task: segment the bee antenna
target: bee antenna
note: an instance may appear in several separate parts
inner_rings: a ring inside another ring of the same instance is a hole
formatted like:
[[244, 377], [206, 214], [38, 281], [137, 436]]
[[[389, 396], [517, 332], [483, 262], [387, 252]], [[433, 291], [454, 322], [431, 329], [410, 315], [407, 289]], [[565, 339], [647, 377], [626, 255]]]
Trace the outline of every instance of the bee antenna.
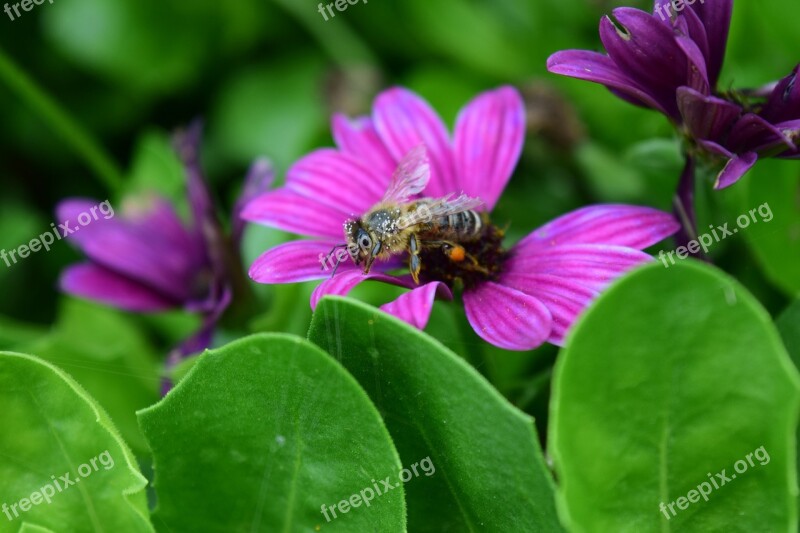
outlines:
[[336, 265], [335, 265], [331, 275], [331, 278], [333, 278], [336, 272], [341, 261], [337, 257], [337, 260]]
[[[331, 257], [337, 249], [342, 248], [346, 248], [348, 244], [344, 243], [345, 244], [340, 244], [334, 245], [330, 252], [326, 256], [325, 262], [328, 263]], [[335, 273], [337, 268], [341, 261], [337, 256], [337, 261], [331, 276], [332, 278]], [[325, 264], [320, 268], [325, 269]]]

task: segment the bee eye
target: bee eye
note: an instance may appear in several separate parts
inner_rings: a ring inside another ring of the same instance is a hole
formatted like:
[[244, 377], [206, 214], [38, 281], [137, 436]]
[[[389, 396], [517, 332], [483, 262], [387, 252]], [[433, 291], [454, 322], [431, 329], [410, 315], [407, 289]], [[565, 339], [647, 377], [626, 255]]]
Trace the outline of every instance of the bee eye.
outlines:
[[371, 245], [371, 240], [368, 235], [363, 235], [359, 240], [359, 245], [363, 248], [369, 248]]

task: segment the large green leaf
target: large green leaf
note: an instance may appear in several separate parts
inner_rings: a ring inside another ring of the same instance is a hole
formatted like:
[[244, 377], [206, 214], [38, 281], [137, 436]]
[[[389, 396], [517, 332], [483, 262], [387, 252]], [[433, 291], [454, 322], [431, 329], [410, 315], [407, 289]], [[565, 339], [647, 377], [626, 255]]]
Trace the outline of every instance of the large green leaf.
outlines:
[[71, 377], [55, 367], [31, 356], [8, 352], [0, 352], [0, 409], [3, 427], [0, 437], [0, 502], [3, 506], [0, 518], [0, 531], [65, 531], [78, 532], [111, 531], [140, 532], [153, 530], [147, 518], [147, 505], [144, 491], [147, 481], [140, 473], [133, 456], [104, 411]]
[[791, 304], [787, 309], [783, 311], [776, 321], [776, 324], [789, 354], [796, 366], [800, 369], [800, 298]]
[[61, 303], [58, 320], [55, 326], [48, 334], [30, 342], [17, 345], [12, 349], [34, 354], [69, 372], [111, 416], [127, 444], [140, 456], [146, 453], [146, 444], [138, 426], [135, 411], [156, 402], [159, 397], [160, 373], [160, 363], [143, 334], [122, 312], [91, 302], [66, 297]]
[[[549, 445], [560, 481], [559, 504], [563, 519], [576, 531], [786, 531], [796, 523], [794, 436], [800, 390], [797, 370], [793, 367], [768, 316], [753, 297], [735, 281], [711, 267], [692, 261], [665, 269], [659, 262], [634, 272], [605, 293], [576, 326], [556, 365], [551, 410]], [[721, 484], [727, 476], [730, 480], [714, 489], [711, 479]]]
[[[785, 346], [792, 360], [797, 368], [800, 369], [800, 299], [792, 303], [776, 320], [776, 324], [783, 340]], [[800, 427], [798, 427], [796, 433], [797, 437], [796, 450], [797, 461], [796, 468], [798, 472], [798, 476], [800, 479], [800, 444]]]
[[332, 297], [320, 302], [312, 321], [309, 338], [334, 355], [358, 379], [382, 414], [406, 467], [429, 456], [436, 470], [433, 475], [411, 480], [407, 487], [409, 530], [414, 531], [558, 531], [551, 480], [545, 466], [532, 419], [509, 404], [471, 367], [436, 341], [397, 319], [359, 302]]
[[[140, 422], [153, 451], [158, 504], [153, 521], [163, 531], [312, 531], [315, 527], [330, 531], [404, 531], [405, 507], [402, 485], [379, 496], [373, 488], [389, 475], [391, 485], [399, 484], [400, 461], [380, 417], [356, 382], [333, 359], [303, 339], [286, 335], [258, 334], [203, 354], [189, 373], [161, 402], [139, 413]], [[324, 516], [320, 507], [335, 505], [363, 492], [365, 500], [353, 500], [357, 508], [342, 507]]]

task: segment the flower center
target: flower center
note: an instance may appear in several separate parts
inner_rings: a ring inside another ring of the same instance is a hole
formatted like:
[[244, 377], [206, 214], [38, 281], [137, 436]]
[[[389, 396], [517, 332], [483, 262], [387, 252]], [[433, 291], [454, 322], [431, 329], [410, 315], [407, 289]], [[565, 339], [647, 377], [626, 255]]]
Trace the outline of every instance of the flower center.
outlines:
[[486, 281], [495, 280], [501, 271], [502, 265], [507, 256], [507, 252], [502, 248], [503, 230], [490, 223], [486, 223], [483, 227], [480, 236], [476, 239], [466, 242], [457, 242], [464, 250], [463, 255], [459, 250], [446, 247], [423, 248], [420, 253], [421, 265], [420, 277], [427, 281], [442, 281], [452, 288], [458, 279], [466, 290]]

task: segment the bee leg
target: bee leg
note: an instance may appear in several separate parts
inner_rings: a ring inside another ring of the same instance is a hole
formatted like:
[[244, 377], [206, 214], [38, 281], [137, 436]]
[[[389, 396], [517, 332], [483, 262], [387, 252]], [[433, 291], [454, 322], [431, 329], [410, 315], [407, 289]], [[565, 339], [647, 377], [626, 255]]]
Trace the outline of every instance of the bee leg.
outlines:
[[365, 274], [368, 274], [374, 261], [380, 252], [382, 247], [382, 244], [379, 240], [372, 249], [368, 258], [365, 264], [364, 271]]
[[[460, 263], [467, 260], [471, 263], [471, 267], [467, 269], [487, 274], [488, 274], [488, 270], [485, 267], [481, 266], [477, 259], [466, 251], [462, 245], [448, 241], [433, 241], [427, 244], [434, 246], [440, 246], [443, 253], [453, 262]], [[465, 265], [461, 268], [467, 268]]]
[[411, 234], [409, 241], [410, 260], [409, 264], [410, 272], [415, 284], [419, 285], [419, 273], [421, 269], [421, 261], [419, 257], [419, 245], [415, 234]]

